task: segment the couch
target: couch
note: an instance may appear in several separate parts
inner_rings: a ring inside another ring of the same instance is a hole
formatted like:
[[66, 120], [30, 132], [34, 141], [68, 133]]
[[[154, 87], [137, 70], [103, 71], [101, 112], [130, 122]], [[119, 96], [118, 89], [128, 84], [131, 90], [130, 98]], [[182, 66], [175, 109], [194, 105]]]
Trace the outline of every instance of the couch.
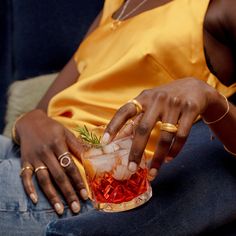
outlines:
[[[21, 109], [29, 109], [32, 105], [26, 108], [27, 105], [22, 105], [20, 101], [30, 102], [29, 96], [34, 96], [35, 103], [39, 98], [38, 90], [42, 91], [46, 90], [48, 85], [54, 78], [56, 74], [33, 80], [25, 81], [30, 78], [46, 74], [56, 73], [62, 68], [73, 54], [81, 41], [87, 29], [102, 7], [104, 0], [72, 0], [68, 1], [62, 0], [42, 0], [38, 1], [30, 0], [1, 0], [0, 3], [0, 100], [0, 132], [2, 134], [5, 124], [6, 109], [8, 120], [12, 110], [9, 111], [9, 107], [13, 108], [21, 112]], [[19, 81], [12, 85], [8, 93], [9, 86], [15, 81]], [[44, 87], [39, 85], [43, 83], [37, 81], [43, 81]], [[10, 101], [7, 101], [10, 96]]]

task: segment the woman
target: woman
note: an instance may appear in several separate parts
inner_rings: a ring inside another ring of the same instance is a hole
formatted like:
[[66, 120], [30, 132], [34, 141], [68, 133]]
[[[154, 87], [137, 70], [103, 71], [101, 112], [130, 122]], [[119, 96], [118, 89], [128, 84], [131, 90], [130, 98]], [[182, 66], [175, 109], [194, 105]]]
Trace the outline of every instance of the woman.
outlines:
[[[236, 152], [235, 138], [236, 130], [236, 109], [233, 103], [233, 95], [236, 89], [235, 68], [236, 19], [235, 15], [236, 5], [233, 0], [224, 1], [186, 0], [106, 0], [103, 11], [94, 22], [87, 37], [40, 102], [36, 109], [24, 115], [17, 120], [13, 134], [15, 141], [20, 144], [21, 158], [21, 177], [25, 191], [35, 205], [29, 202], [25, 204], [26, 219], [18, 212], [18, 219], [21, 223], [20, 228], [25, 234], [40, 233], [47, 221], [56, 219], [56, 213], [41, 211], [41, 216], [35, 216], [47, 199], [58, 214], [70, 215], [59, 195], [59, 191], [73, 213], [78, 213], [81, 208], [86, 210], [77, 216], [57, 220], [49, 224], [47, 228], [48, 235], [181, 235], [192, 235], [213, 232], [225, 232], [231, 230], [231, 222], [235, 221], [235, 185], [236, 177], [234, 173], [235, 161], [232, 157]], [[155, 180], [153, 184], [154, 196], [146, 205], [132, 211], [118, 214], [106, 214], [92, 210], [86, 211], [90, 204], [79, 203], [79, 192], [82, 199], [87, 199], [87, 193], [76, 164], [84, 177], [82, 166], [75, 160], [71, 158], [71, 154], [79, 159], [82, 148], [73, 130], [78, 125], [85, 124], [90, 128], [101, 125], [108, 125], [102, 140], [105, 144], [111, 141], [126, 122], [135, 116], [141, 112], [130, 154], [129, 169], [136, 170], [144, 149], [153, 157], [150, 174]], [[23, 196], [19, 178], [15, 174], [13, 179], [6, 178], [5, 173], [20, 170], [19, 161], [9, 150], [1, 164], [1, 188], [16, 189]], [[13, 228], [13, 221], [17, 214], [7, 211], [3, 214], [9, 219], [0, 224], [5, 233]], [[176, 158], [167, 165], [162, 165], [165, 159]], [[3, 164], [10, 161], [15, 163], [6, 168]], [[218, 137], [210, 141], [211, 131]], [[12, 203], [7, 194], [4, 201]], [[201, 121], [195, 122], [201, 116], [205, 124]], [[34, 171], [37, 179], [32, 178]], [[10, 145], [7, 139], [5, 146]], [[232, 99], [230, 103], [227, 98]]]

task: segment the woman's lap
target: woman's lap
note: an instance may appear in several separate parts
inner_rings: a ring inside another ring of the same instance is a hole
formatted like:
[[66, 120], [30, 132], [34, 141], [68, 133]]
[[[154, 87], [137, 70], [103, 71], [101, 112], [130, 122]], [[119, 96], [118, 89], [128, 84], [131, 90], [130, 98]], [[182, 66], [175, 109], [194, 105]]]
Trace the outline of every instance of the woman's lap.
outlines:
[[133, 235], [137, 236], [168, 235], [191, 235], [208, 234], [212, 233], [216, 235], [221, 232], [225, 235], [231, 235], [229, 230], [232, 230], [232, 236], [236, 234], [236, 227], [232, 227], [232, 222], [236, 220], [236, 160], [224, 151], [222, 144], [216, 139], [212, 141], [210, 139], [211, 134], [208, 128], [202, 122], [198, 122], [192, 129], [191, 134], [183, 150], [173, 162], [163, 165], [158, 177], [153, 184], [153, 197], [148, 203], [134, 210], [120, 213], [105, 213], [94, 210], [73, 217], [57, 220], [50, 223], [47, 227], [47, 235], [104, 235], [122, 235], [126, 236]]
[[[19, 175], [20, 169], [20, 163], [19, 152], [18, 147], [14, 146], [10, 140], [0, 135], [0, 235], [8, 235], [6, 236], [15, 235], [22, 235], [26, 236], [35, 234], [36, 235], [43, 235], [46, 226], [49, 221], [58, 219], [58, 217], [39, 188], [36, 182], [34, 176], [33, 178], [35, 185], [39, 198], [38, 204], [34, 205], [31, 201], [26, 195], [23, 188]], [[91, 209], [91, 204], [82, 203], [82, 212], [86, 211]], [[72, 215], [68, 207], [65, 207], [65, 212], [63, 217], [68, 217]]]
[[[216, 140], [210, 141], [210, 131], [202, 122], [198, 122], [192, 129], [189, 139], [180, 155], [172, 162], [163, 166], [157, 179], [152, 183], [153, 187], [153, 197], [148, 203], [134, 210], [120, 213], [105, 213], [94, 210], [90, 210], [90, 205], [83, 204], [83, 212], [76, 216], [71, 217], [71, 212], [67, 209], [63, 218], [59, 220], [45, 198], [36, 185], [39, 195], [39, 202], [35, 207], [25, 195], [19, 176], [20, 164], [19, 156], [16, 147], [13, 151], [10, 141], [0, 136], [0, 231], [2, 235], [40, 235], [44, 230], [48, 222], [52, 221], [47, 227], [47, 235], [137, 235], [191, 235], [209, 232], [217, 231], [221, 228], [225, 232], [230, 228], [226, 225], [236, 220], [236, 160], [225, 152], [220, 142]], [[236, 232], [235, 228], [231, 227]]]

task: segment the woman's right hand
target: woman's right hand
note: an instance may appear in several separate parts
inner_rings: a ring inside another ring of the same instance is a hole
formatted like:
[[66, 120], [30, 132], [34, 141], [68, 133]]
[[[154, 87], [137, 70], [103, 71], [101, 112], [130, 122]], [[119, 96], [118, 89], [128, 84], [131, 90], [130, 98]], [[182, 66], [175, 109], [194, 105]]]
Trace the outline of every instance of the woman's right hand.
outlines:
[[[80, 203], [77, 194], [78, 192], [85, 201], [88, 197], [88, 195], [80, 174], [73, 160], [71, 160], [71, 164], [67, 167], [62, 167], [57, 158], [62, 154], [66, 152], [71, 152], [74, 156], [79, 157], [83, 147], [76, 137], [68, 130], [58, 122], [48, 117], [42, 110], [37, 109], [28, 113], [18, 120], [16, 124], [16, 130], [17, 136], [20, 142], [22, 168], [28, 166], [32, 166], [34, 170], [39, 167], [45, 166], [48, 168], [41, 169], [35, 173], [39, 184], [42, 190], [45, 194], [57, 213], [62, 214], [65, 210], [56, 188], [53, 183], [55, 183], [64, 196], [73, 213], [78, 213], [80, 210]], [[21, 176], [24, 187], [27, 194], [36, 205], [38, 198], [32, 179], [32, 171], [25, 169]]]

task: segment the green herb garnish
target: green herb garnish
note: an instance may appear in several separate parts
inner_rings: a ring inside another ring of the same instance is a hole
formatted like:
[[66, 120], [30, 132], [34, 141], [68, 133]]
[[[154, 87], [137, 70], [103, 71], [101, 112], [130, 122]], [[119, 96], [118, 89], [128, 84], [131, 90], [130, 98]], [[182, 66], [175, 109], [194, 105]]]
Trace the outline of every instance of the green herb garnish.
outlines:
[[96, 147], [100, 147], [101, 145], [101, 136], [97, 137], [97, 135], [92, 132], [90, 132], [86, 126], [85, 124], [84, 127], [79, 126], [75, 128], [75, 132], [76, 130], [79, 134], [81, 139], [87, 143], [88, 144]]

